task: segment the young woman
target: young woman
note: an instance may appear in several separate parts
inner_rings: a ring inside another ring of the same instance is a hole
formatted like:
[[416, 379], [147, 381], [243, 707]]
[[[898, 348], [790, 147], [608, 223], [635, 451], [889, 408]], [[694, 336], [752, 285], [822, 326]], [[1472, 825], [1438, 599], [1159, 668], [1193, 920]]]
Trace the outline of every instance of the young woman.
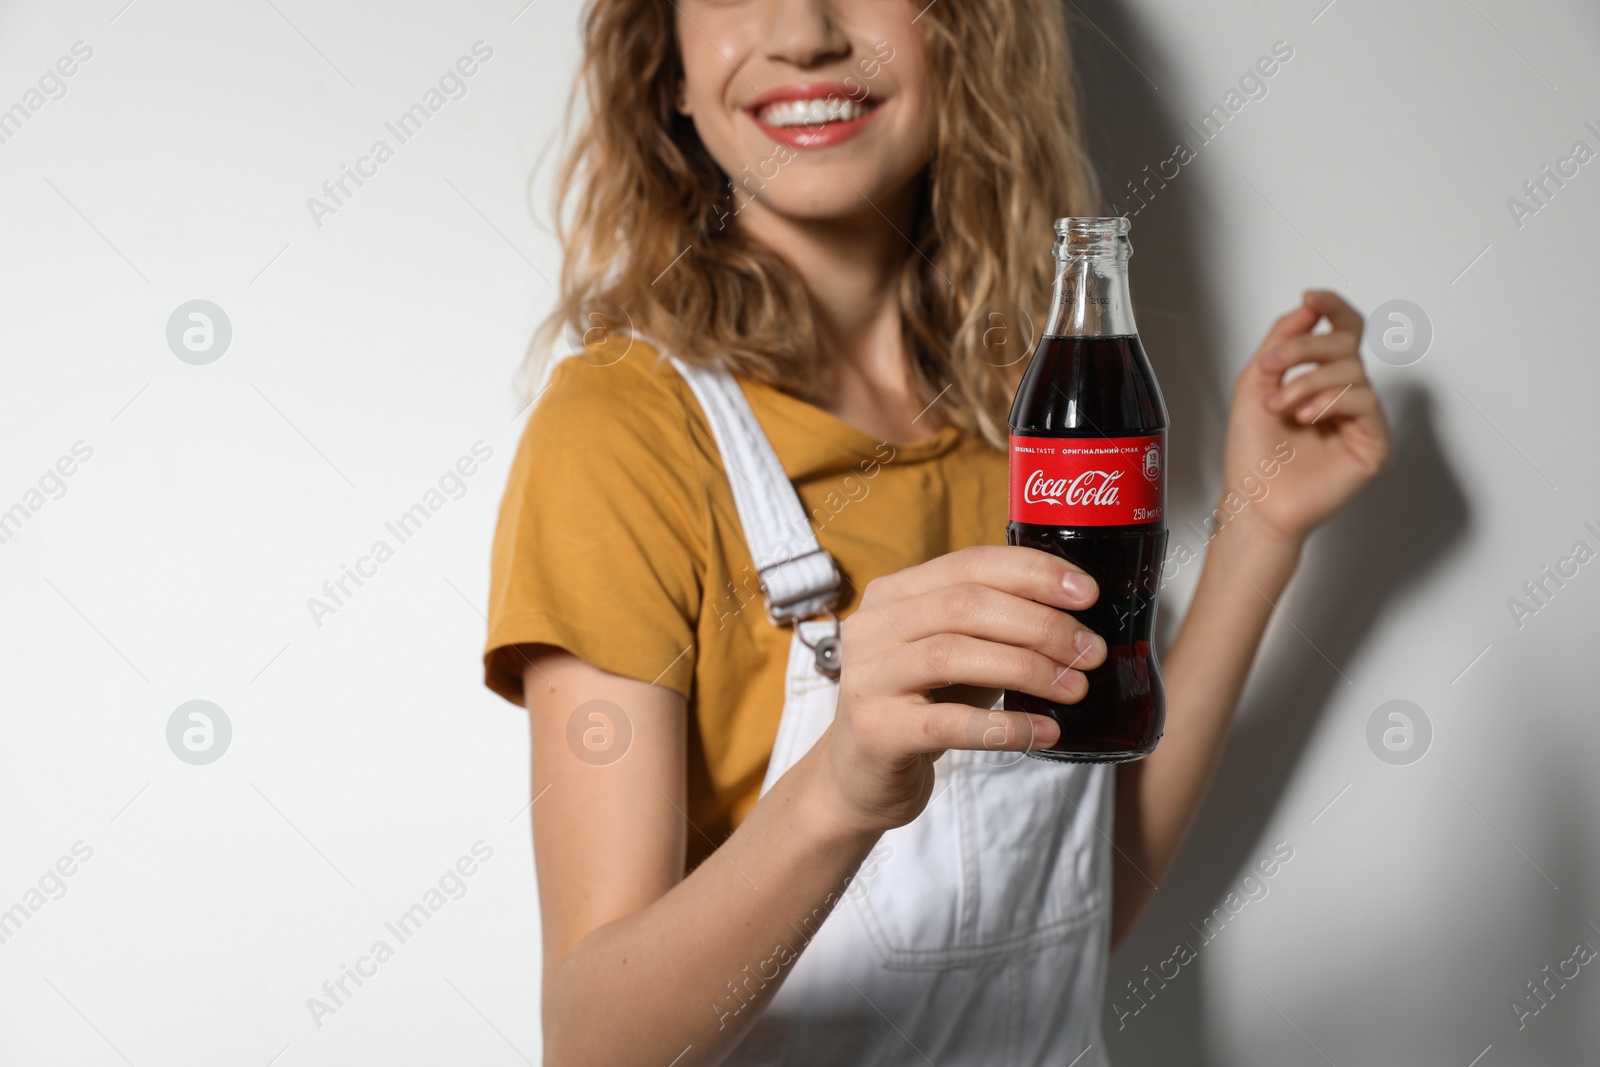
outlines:
[[585, 17], [585, 120], [564, 174], [566, 263], [552, 326], [584, 335], [584, 350], [554, 367], [513, 466], [494, 548], [487, 682], [531, 712], [535, 844], [543, 925], [545, 1058], [551, 1064], [1103, 1063], [1098, 1021], [1106, 958], [1167, 872], [1212, 774], [1259, 638], [1308, 536], [1388, 460], [1388, 430], [1357, 356], [1362, 318], [1334, 293], [1312, 292], [1275, 323], [1237, 381], [1222, 469], [1233, 488], [1286, 441], [1295, 457], [1211, 542], [1194, 600], [1164, 661], [1169, 725], [1154, 756], [1116, 767], [1049, 764], [1016, 755], [1057, 738], [1051, 719], [989, 710], [996, 688], [1077, 701], [1106, 646], [1073, 619], [1097, 597], [1093, 580], [1053, 555], [1003, 544], [1007, 513], [1006, 413], [1024, 365], [984, 347], [996, 307], [1021, 306], [1041, 322], [1048, 295], [1050, 222], [1096, 207], [1079, 139], [1061, 8], [1044, 0], [593, 0]]

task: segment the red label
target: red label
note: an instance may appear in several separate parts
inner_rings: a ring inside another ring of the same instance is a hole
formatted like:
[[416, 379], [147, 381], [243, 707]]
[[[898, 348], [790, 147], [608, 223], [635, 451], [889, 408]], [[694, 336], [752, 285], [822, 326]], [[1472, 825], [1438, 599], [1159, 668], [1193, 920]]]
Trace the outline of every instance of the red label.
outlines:
[[1116, 438], [1059, 438], [1010, 436], [1010, 520], [1027, 524], [1063, 527], [1126, 525], [1160, 522], [1164, 514], [1165, 434]]

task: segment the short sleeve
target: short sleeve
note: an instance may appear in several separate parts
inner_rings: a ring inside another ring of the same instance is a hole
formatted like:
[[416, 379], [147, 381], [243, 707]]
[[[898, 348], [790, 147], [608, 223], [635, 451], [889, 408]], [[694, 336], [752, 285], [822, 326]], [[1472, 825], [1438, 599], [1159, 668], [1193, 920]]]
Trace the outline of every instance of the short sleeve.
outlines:
[[667, 687], [688, 698], [695, 664], [694, 638], [708, 547], [704, 455], [697, 447], [688, 413], [695, 408], [679, 375], [637, 342], [622, 360], [602, 365], [571, 356], [558, 365], [530, 416], [510, 472], [493, 543], [487, 643], [484, 656], [485, 684], [508, 700], [523, 704], [522, 661], [513, 646], [540, 643], [559, 647], [603, 670]]

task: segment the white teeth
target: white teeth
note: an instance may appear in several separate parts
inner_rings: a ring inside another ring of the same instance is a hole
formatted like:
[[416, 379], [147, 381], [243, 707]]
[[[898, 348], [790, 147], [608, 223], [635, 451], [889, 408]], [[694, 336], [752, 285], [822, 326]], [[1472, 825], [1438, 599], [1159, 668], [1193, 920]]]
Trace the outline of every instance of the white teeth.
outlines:
[[771, 104], [759, 110], [758, 117], [764, 124], [775, 127], [812, 126], [822, 125], [830, 122], [849, 121], [865, 116], [871, 109], [860, 103], [846, 98], [829, 97], [819, 99], [787, 101]]

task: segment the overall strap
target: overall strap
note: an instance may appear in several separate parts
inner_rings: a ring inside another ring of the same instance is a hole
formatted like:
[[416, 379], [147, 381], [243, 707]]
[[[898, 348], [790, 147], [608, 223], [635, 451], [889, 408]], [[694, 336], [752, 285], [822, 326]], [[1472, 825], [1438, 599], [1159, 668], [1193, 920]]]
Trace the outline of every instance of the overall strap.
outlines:
[[709, 422], [727, 472], [737, 511], [757, 570], [769, 617], [777, 624], [810, 618], [833, 606], [842, 582], [834, 559], [820, 545], [800, 499], [734, 377], [722, 368], [698, 368], [672, 356], [675, 367], [689, 384]]

